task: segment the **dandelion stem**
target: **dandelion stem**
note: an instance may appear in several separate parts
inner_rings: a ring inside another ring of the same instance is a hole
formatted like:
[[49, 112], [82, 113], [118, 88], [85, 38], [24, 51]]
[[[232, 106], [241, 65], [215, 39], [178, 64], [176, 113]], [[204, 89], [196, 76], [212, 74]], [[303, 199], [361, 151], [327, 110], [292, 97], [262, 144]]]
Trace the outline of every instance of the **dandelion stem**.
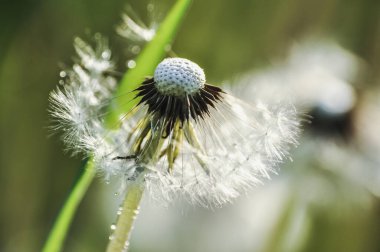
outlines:
[[61, 251], [62, 246], [67, 233], [69, 227], [75, 212], [79, 204], [84, 196], [94, 177], [95, 173], [94, 166], [92, 160], [91, 160], [86, 163], [83, 172], [79, 178], [65, 203], [62, 208], [45, 243], [42, 252], [56, 252]]
[[114, 232], [110, 237], [110, 241], [107, 247], [107, 252], [116, 252], [127, 251], [129, 243], [129, 240], [134, 221], [138, 213], [138, 210], [143, 193], [143, 186], [141, 186], [141, 183], [134, 183], [130, 185], [130, 186], [127, 192], [122, 206], [120, 214], [118, 218]]

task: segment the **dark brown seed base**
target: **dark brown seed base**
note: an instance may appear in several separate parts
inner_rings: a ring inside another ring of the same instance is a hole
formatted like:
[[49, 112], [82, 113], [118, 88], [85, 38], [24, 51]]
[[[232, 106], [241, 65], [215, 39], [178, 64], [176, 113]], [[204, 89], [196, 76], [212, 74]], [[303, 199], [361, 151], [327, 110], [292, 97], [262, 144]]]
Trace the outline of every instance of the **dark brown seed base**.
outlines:
[[182, 124], [190, 119], [190, 117], [196, 121], [200, 119], [204, 119], [206, 115], [210, 116], [210, 107], [215, 108], [215, 104], [222, 101], [224, 92], [221, 88], [207, 84], [196, 93], [183, 96], [178, 96], [166, 95], [159, 92], [155, 85], [155, 82], [153, 78], [148, 78], [135, 90], [137, 93], [135, 98], [141, 98], [138, 105], [143, 104], [148, 105], [148, 112], [160, 118], [164, 118], [165, 126], [165, 136], [168, 136], [172, 131], [176, 121], [179, 120]]

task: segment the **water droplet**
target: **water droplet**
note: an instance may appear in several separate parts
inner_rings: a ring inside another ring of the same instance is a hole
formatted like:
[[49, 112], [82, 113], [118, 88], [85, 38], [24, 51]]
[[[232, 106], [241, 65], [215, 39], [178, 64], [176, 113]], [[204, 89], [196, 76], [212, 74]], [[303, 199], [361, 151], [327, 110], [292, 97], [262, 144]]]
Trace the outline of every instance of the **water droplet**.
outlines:
[[109, 59], [111, 54], [110, 51], [106, 50], [108, 51], [101, 52], [103, 53], [101, 54], [102, 58], [107, 60], [108, 59]]
[[123, 210], [122, 206], [121, 208], [120, 206], [117, 212], [117, 215], [121, 215]]
[[133, 60], [129, 60], [127, 63], [127, 67], [130, 68], [135, 68], [136, 66], [136, 62]]
[[59, 74], [60, 77], [63, 78], [67, 76], [67, 73], [65, 71], [61, 71]]
[[117, 196], [120, 194], [117, 192], [115, 192], [114, 195]]
[[66, 84], [65, 83], [63, 80], [59, 80], [59, 84], [62, 85]]
[[113, 240], [114, 239], [114, 235], [113, 234], [109, 236], [109, 240]]
[[128, 251], [129, 245], [130, 245], [129, 241], [126, 241], [125, 243], [122, 251], [124, 252], [125, 250], [125, 252]]
[[114, 224], [113, 223], [110, 227], [111, 230], [116, 230], [116, 225]]
[[130, 49], [133, 54], [138, 54], [139, 53], [141, 49], [140, 47], [141, 46], [135, 45], [130, 48]]
[[109, 180], [105, 180], [105, 182], [107, 185], [111, 183], [110, 182]]

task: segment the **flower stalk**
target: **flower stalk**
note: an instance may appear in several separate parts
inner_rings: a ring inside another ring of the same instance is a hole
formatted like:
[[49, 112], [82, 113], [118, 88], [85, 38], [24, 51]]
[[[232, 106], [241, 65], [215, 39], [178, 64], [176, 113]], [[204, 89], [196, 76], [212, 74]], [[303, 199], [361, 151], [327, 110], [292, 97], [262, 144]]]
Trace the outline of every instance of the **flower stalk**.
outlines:
[[126, 192], [126, 196], [122, 205], [118, 212], [119, 216], [116, 225], [112, 228], [114, 231], [110, 237], [110, 241], [107, 248], [106, 252], [114, 252], [127, 251], [129, 244], [129, 240], [133, 226], [134, 221], [138, 215], [140, 202], [144, 191], [143, 187], [140, 183], [136, 182], [131, 184]]
[[158, 162], [159, 150], [161, 149], [163, 141], [161, 136], [158, 132], [154, 132], [147, 124], [146, 127], [147, 130], [144, 129], [137, 141], [139, 144], [145, 137], [149, 137], [150, 143], [147, 147], [142, 149], [140, 154], [136, 159], [136, 177], [134, 181], [130, 183], [126, 191], [126, 195], [122, 206], [118, 213], [119, 215], [116, 226], [113, 228], [114, 232], [110, 237], [110, 241], [107, 247], [107, 252], [114, 252], [127, 251], [128, 249], [130, 236], [133, 226], [134, 220], [136, 219], [141, 199], [143, 195], [144, 187], [144, 179], [146, 172], [146, 164], [154, 165]]

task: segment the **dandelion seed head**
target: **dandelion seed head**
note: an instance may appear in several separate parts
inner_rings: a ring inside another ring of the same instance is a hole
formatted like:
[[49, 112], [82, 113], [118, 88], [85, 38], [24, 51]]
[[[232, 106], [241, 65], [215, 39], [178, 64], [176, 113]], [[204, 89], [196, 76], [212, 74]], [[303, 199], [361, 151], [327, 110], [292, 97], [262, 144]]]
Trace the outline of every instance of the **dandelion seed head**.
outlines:
[[203, 88], [206, 81], [204, 71], [195, 63], [189, 60], [182, 58], [166, 58], [158, 65], [154, 73], [154, 79], [156, 83], [156, 87], [161, 93], [166, 95], [181, 96], [198, 92], [202, 88]]
[[219, 87], [207, 84], [203, 70], [196, 64], [184, 58], [167, 58], [157, 65], [153, 78], [148, 78], [137, 88], [133, 91], [140, 101], [131, 111], [125, 111], [116, 127], [109, 129], [104, 124], [105, 110], [112, 100], [116, 80], [105, 73], [112, 67], [111, 52], [102, 40], [97, 41], [97, 45], [94, 49], [81, 40], [76, 40], [75, 44], [79, 58], [71, 70], [66, 70], [65, 85], [51, 93], [51, 113], [57, 123], [54, 128], [63, 130], [63, 139], [74, 152], [81, 152], [93, 158], [94, 165], [107, 181], [113, 176], [121, 178], [122, 188], [128, 188], [129, 183], [142, 183], [153, 198], [166, 202], [182, 196], [194, 204], [205, 206], [220, 206], [232, 200], [277, 172], [278, 165], [288, 157], [290, 147], [297, 144], [297, 137], [300, 125], [296, 112], [293, 107], [282, 104], [276, 107], [257, 102], [248, 104], [224, 91]]

